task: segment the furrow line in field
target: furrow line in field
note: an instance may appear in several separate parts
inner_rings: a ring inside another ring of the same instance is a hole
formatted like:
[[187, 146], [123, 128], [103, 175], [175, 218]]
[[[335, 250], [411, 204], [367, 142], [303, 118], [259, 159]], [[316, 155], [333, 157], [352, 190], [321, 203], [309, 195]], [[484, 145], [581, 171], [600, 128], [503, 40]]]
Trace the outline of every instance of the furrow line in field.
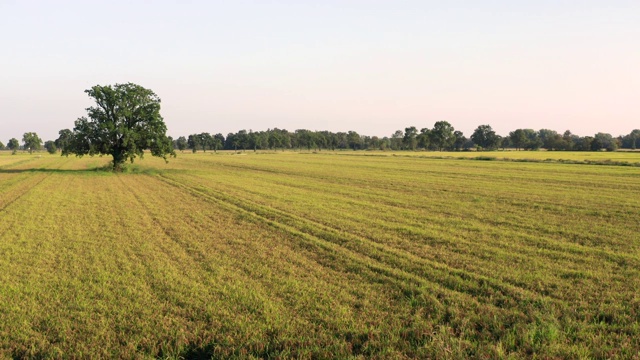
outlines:
[[[195, 256], [192, 254], [193, 250], [185, 245], [183, 242], [177, 241], [175, 234], [172, 234], [164, 224], [159, 220], [157, 215], [153, 214], [149, 208], [147, 202], [144, 201], [141, 196], [132, 189], [126, 185], [121, 177], [119, 177], [120, 181], [128, 190], [130, 194], [134, 197], [136, 201], [145, 212], [156, 228], [160, 229], [166, 238], [177, 244], [188, 255], [195, 260], [202, 260], [204, 254], [198, 254]], [[198, 259], [195, 258], [197, 255]]]
[[[610, 262], [618, 265], [621, 261], [635, 263], [638, 259], [631, 254], [626, 254], [591, 246], [579, 245], [568, 238], [578, 238], [583, 235], [590, 238], [597, 235], [591, 234], [582, 234], [574, 232], [563, 234], [563, 239], [552, 239], [545, 237], [536, 237], [528, 236], [531, 242], [523, 242], [516, 244], [500, 244], [500, 247], [491, 246], [489, 248], [504, 252], [510, 251], [508, 249], [521, 252], [523, 248], [527, 249], [529, 253], [539, 255], [541, 249], [550, 255], [559, 258], [570, 258], [576, 261], [582, 261], [585, 255], [592, 255], [603, 256]], [[492, 223], [496, 228], [518, 229], [524, 234], [535, 234], [537, 231], [550, 236], [561, 234], [557, 229], [551, 230], [540, 227], [534, 224], [527, 224], [525, 215], [520, 218], [495, 220], [479, 214], [475, 214], [471, 212], [466, 212], [465, 217], [475, 220], [477, 224], [483, 224]], [[272, 181], [270, 183], [307, 190], [316, 190], [314, 188], [296, 184], [291, 184], [286, 182]], [[429, 208], [415, 203], [412, 207], [407, 206], [400, 208], [408, 209], [417, 208], [427, 210], [432, 210]], [[237, 186], [231, 185], [227, 185], [246, 192], [251, 192], [253, 191]], [[350, 191], [354, 191], [348, 195], [353, 195], [359, 193], [356, 187], [349, 187]], [[362, 203], [349, 197], [349, 201], [354, 201], [354, 204]], [[264, 194], [257, 192], [253, 193], [259, 196]], [[420, 226], [414, 222], [413, 226]], [[468, 243], [477, 247], [477, 244]], [[388, 206], [397, 207], [396, 204]], [[393, 214], [393, 212], [387, 212], [387, 214]], [[266, 181], [271, 181], [268, 179], [262, 179]]]
[[[375, 174], [378, 182], [388, 180], [393, 187], [397, 189], [397, 184], [393, 181], [397, 180], [397, 174], [405, 174], [409, 177], [415, 178], [424, 176], [441, 180], [445, 179], [454, 182], [466, 179], [470, 176], [475, 176], [478, 187], [486, 188], [493, 185], [496, 181], [512, 183], [527, 183], [532, 182], [536, 184], [545, 183], [552, 183], [559, 193], [562, 193], [561, 189], [576, 189], [577, 187], [590, 189], [592, 184], [598, 184], [599, 188], [616, 191], [620, 186], [620, 182], [626, 184], [637, 187], [637, 183], [619, 178], [613, 183], [602, 183], [597, 175], [590, 176], [581, 182], [569, 173], [561, 173], [569, 178], [555, 176], [550, 178], [547, 174], [537, 176], [531, 172], [517, 176], [512, 173], [504, 175], [493, 171], [488, 179], [485, 173], [471, 174], [467, 171], [461, 172], [451, 172], [451, 168], [443, 169], [431, 167], [396, 167], [391, 169], [395, 174], [393, 178], [386, 179]], [[358, 182], [364, 184], [369, 184], [366, 179], [346, 176], [342, 173], [339, 177], [324, 172], [316, 171], [299, 172], [285, 167], [275, 167], [260, 166], [253, 164], [233, 164], [225, 163], [220, 165], [227, 167], [245, 170], [278, 174], [304, 178], [312, 178], [339, 184]], [[475, 190], [460, 188], [460, 192], [466, 194], [476, 194]], [[357, 169], [369, 169], [369, 167], [358, 166]], [[376, 167], [370, 167], [371, 171], [380, 170]], [[525, 186], [522, 191], [528, 191]]]
[[[411, 254], [368, 241], [353, 235], [342, 233], [321, 224], [315, 223], [278, 210], [251, 203], [242, 202], [211, 190], [184, 184], [160, 175], [166, 182], [230, 206], [237, 211], [249, 214], [259, 220], [298, 236], [314, 242], [322, 249], [338, 253], [370, 269], [398, 279], [422, 285], [427, 285], [432, 289], [437, 288], [471, 297], [477, 300], [484, 299], [485, 303], [500, 307], [507, 298], [519, 301], [527, 298], [550, 297], [480, 275], [449, 267], [448, 265], [421, 258]], [[431, 277], [439, 279], [435, 282]]]
[[[0, 213], [4, 212], [7, 208], [13, 204], [28, 193], [35, 187], [37, 186], [52, 174], [43, 174], [38, 177], [32, 177], [35, 179], [30, 182], [18, 184], [18, 188], [19, 192], [12, 197], [10, 195], [8, 200], [3, 203], [0, 202]], [[13, 195], [13, 192], [8, 194]]]
[[[435, 275], [449, 288], [456, 291], [469, 290], [464, 292], [475, 292], [473, 288], [476, 283], [491, 287], [505, 295], [514, 291], [531, 291], [519, 284], [498, 280], [493, 277], [467, 271], [438, 260], [425, 258], [404, 249], [387, 246], [376, 239], [362, 234], [356, 235], [346, 232], [320, 220], [313, 220], [294, 215], [288, 212], [258, 204], [251, 199], [235, 193], [231, 196], [226, 196], [219, 192], [219, 196], [225, 197], [226, 201], [232, 201], [237, 205], [267, 217], [275, 213], [279, 222], [286, 222], [290, 225], [300, 230], [327, 241], [333, 242], [374, 259], [382, 263], [406, 270], [426, 278]], [[500, 253], [508, 252], [495, 247], [474, 243], [470, 241], [460, 240], [470, 248], [474, 246], [482, 246], [493, 252]], [[456, 256], [464, 256], [467, 254], [456, 251]], [[437, 271], [437, 274], [430, 273], [427, 268]], [[467, 282], [473, 283], [466, 288]], [[459, 283], [460, 279], [465, 285]]]
[[256, 222], [260, 222], [279, 230], [283, 231], [299, 240], [305, 241], [301, 247], [312, 252], [325, 255], [326, 261], [319, 261], [324, 266], [334, 268], [338, 261], [343, 262], [343, 269], [354, 272], [357, 267], [361, 271], [367, 271], [377, 277], [379, 281], [393, 286], [407, 294], [413, 294], [421, 287], [427, 288], [441, 295], [442, 298], [473, 298], [468, 294], [455, 291], [440, 286], [435, 282], [430, 282], [413, 274], [405, 272], [400, 269], [390, 268], [363, 254], [347, 249], [329, 241], [324, 240], [283, 223], [273, 220], [234, 204], [217, 198], [208, 193], [168, 178], [163, 177], [162, 181], [181, 190], [214, 203], [227, 210], [244, 215]]
[[[431, 193], [437, 193], [444, 188], [446, 194], [455, 194], [465, 196], [470, 200], [478, 196], [478, 189], [483, 189], [482, 197], [489, 196], [494, 200], [498, 200], [515, 207], [529, 208], [533, 205], [538, 209], [566, 214], [566, 209], [559, 206], [557, 201], [550, 200], [545, 188], [545, 197], [530, 199], [531, 187], [524, 187], [516, 193], [526, 198], [522, 200], [514, 199], [513, 193], [501, 194], [505, 186], [495, 186], [495, 179], [477, 179], [472, 189], [447, 183], [446, 187], [442, 186], [444, 182], [415, 184], [406, 190], [416, 194], [423, 186], [430, 185], [425, 189]], [[383, 181], [378, 178], [374, 186], [366, 179], [349, 177], [347, 182], [336, 180], [336, 177], [323, 175], [287, 171], [277, 172], [279, 170], [248, 165], [238, 165], [224, 164], [223, 166], [241, 170], [263, 172], [277, 174], [285, 174], [289, 177], [307, 179], [349, 187], [349, 191], [355, 194], [362, 194], [368, 197], [374, 194], [401, 208], [408, 208], [397, 202], [396, 198], [388, 196], [390, 190], [401, 192], [395, 180]], [[588, 213], [593, 211], [594, 203], [587, 204], [572, 204], [572, 208], [580, 213]], [[613, 203], [613, 199], [618, 198], [610, 196], [601, 200], [605, 204]], [[304, 185], [291, 185], [285, 181], [278, 181], [284, 185], [304, 188]], [[614, 216], [623, 210], [614, 208], [609, 215]], [[448, 178], [451, 176], [438, 174], [438, 179]], [[614, 183], [612, 190], [619, 190]], [[598, 184], [598, 188], [602, 189], [603, 184]], [[575, 184], [571, 184], [571, 189], [575, 189]], [[513, 179], [509, 179], [509, 184], [513, 183]], [[465, 216], [473, 216], [473, 214], [465, 214]], [[414, 205], [420, 208], [420, 203]], [[493, 192], [486, 192], [493, 189]]]
[[[478, 253], [484, 254], [485, 261], [489, 261], [486, 256], [505, 258], [518, 259], [525, 264], [528, 259], [543, 256], [554, 261], [537, 263], [536, 270], [547, 269], [553, 272], [557, 271], [558, 267], [557, 260], [561, 259], [566, 263], [579, 263], [596, 259], [604, 259], [616, 267], [622, 264], [634, 264], [639, 261], [631, 254], [623, 254], [609, 250], [595, 248], [568, 243], [566, 244], [550, 238], [536, 236], [534, 231], [528, 232], [520, 229], [522, 240], [515, 242], [495, 239], [490, 242], [471, 240], [463, 236], [457, 236], [458, 228], [452, 232], [452, 227], [442, 222], [434, 228], [434, 223], [430, 221], [431, 231], [442, 231], [435, 241], [445, 240], [454, 247], [447, 247], [459, 264], [461, 259], [466, 259], [470, 264], [478, 260]], [[265, 197], [264, 193], [236, 185], [224, 184], [224, 193], [232, 193], [234, 197], [242, 199], [242, 203], [256, 202], [255, 197]], [[508, 271], [503, 262], [489, 264], [476, 274], [494, 278], [492, 271]], [[421, 255], [414, 252], [423, 250], [410, 242], [402, 240], [393, 246], [423, 259]], [[322, 218], [316, 218], [311, 213], [304, 220], [321, 224], [339, 232], [343, 230]], [[382, 244], [381, 238], [376, 238], [366, 231], [358, 233], [359, 237], [375, 243]], [[520, 281], [502, 279], [501, 282], [520, 288], [529, 288]], [[504, 229], [518, 229], [517, 225], [510, 228], [501, 223], [502, 227], [492, 229], [490, 234], [500, 235]], [[447, 258], [441, 255], [434, 259], [438, 264], [442, 262], [448, 266], [457, 267], [447, 262]], [[462, 228], [467, 231], [477, 231], [477, 225], [467, 225]], [[392, 227], [381, 227], [383, 234], [398, 230]], [[418, 237], [416, 241], [423, 241], [424, 234], [416, 230], [413, 235]], [[283, 198], [277, 198], [275, 202], [280, 203]], [[410, 224], [419, 229], [420, 224]], [[474, 224], [482, 224], [479, 218]], [[284, 213], [291, 214], [285, 210], [279, 209]], [[501, 269], [494, 268], [502, 264]], [[247, 197], [247, 193], [255, 195]], [[324, 213], [333, 209], [325, 209]], [[423, 246], [431, 246], [424, 242]], [[389, 210], [383, 213], [390, 214]], [[283, 193], [282, 190], [275, 193]], [[257, 203], [264, 205], [262, 201]]]
[[[20, 179], [22, 175], [22, 177], [26, 177], [30, 182], [26, 182], [15, 181], [22, 191], [18, 193], [19, 194], [3, 204], [0, 201], [0, 212], [4, 212], [10, 205], [14, 203], [28, 193], [32, 189], [42, 183], [46, 178], [50, 177], [52, 173], [48, 172], [41, 173], [37, 173], [37, 176], [35, 172], [29, 170], [19, 171], [20, 175], [15, 178]], [[57, 167], [58, 170], [64, 164], [60, 164]]]
[[15, 166], [27, 163], [33, 161], [35, 158], [32, 157], [27, 159], [18, 160], [14, 162], [3, 165], [0, 166], [0, 171], [9, 169]]

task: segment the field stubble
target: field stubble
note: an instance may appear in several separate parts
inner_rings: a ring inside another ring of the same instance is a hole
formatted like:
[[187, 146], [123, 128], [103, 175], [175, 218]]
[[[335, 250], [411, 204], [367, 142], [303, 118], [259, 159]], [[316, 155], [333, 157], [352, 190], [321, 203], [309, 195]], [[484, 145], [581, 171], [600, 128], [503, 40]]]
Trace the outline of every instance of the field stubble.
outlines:
[[112, 174], [99, 170], [108, 159], [0, 155], [0, 352], [6, 356], [66, 357], [282, 357], [319, 358], [378, 357], [382, 358], [417, 357], [552, 357], [631, 358], [640, 356], [640, 238], [640, 168], [629, 167], [380, 156], [345, 156], [341, 154], [183, 154], [166, 165], [159, 159], [144, 158], [126, 174]]

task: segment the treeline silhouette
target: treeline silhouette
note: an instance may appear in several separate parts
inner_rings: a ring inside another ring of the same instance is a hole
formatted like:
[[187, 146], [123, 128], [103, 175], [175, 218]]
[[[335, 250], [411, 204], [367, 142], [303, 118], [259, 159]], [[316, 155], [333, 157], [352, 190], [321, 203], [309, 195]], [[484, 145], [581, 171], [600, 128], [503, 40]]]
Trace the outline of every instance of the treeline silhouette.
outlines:
[[[486, 151], [501, 149], [530, 150], [538, 150], [542, 148], [552, 151], [614, 151], [618, 149], [640, 149], [640, 129], [635, 129], [628, 134], [615, 137], [607, 133], [598, 133], [592, 136], [580, 136], [573, 134], [568, 130], [561, 134], [553, 130], [546, 129], [536, 130], [523, 128], [512, 131], [506, 136], [497, 135], [490, 125], [479, 125], [468, 138], [446, 121], [437, 121], [432, 128], [423, 128], [419, 130], [414, 126], [399, 130], [388, 136], [383, 137], [362, 135], [354, 131], [343, 132], [317, 131], [302, 129], [291, 131], [276, 128], [263, 131], [241, 130], [235, 133], [229, 133], [225, 136], [219, 133], [213, 135], [206, 132], [182, 136], [172, 140], [176, 150], [207, 151], [230, 150], [284, 150], [288, 149], [327, 150], [404, 150], [463, 151], [467, 150]], [[15, 151], [20, 149], [32, 151], [41, 149], [42, 142], [36, 133], [25, 133], [22, 146], [16, 138], [10, 139], [6, 146], [0, 141], [0, 150], [9, 149]], [[59, 139], [47, 141], [43, 145], [51, 154], [63, 148], [70, 140], [72, 136], [71, 130], [66, 129], [59, 131]]]
[[263, 131], [241, 130], [235, 133], [230, 133], [225, 136], [220, 133], [213, 135], [206, 132], [179, 137], [173, 140], [175, 149], [182, 151], [253, 150], [281, 150], [290, 149], [325, 150], [413, 150], [458, 151], [471, 150], [484, 151], [501, 149], [534, 150], [545, 149], [555, 151], [614, 151], [618, 149], [640, 149], [640, 130], [636, 129], [629, 134], [616, 137], [606, 133], [598, 133], [593, 136], [582, 136], [574, 135], [568, 130], [561, 134], [553, 130], [543, 129], [536, 131], [532, 129], [516, 129], [504, 137], [495, 133], [490, 125], [479, 125], [469, 138], [445, 121], [437, 121], [432, 128], [423, 128], [418, 131], [414, 125], [384, 137], [362, 135], [354, 131], [343, 132], [317, 131], [302, 129], [291, 131], [276, 128]]

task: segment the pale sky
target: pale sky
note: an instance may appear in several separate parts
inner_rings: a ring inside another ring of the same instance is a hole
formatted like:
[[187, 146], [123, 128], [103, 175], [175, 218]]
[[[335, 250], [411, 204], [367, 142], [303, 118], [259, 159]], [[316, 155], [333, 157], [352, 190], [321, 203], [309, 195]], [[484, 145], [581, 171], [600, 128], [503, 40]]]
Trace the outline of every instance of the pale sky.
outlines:
[[344, 131], [353, 130], [366, 135], [389, 136], [396, 130], [411, 126], [431, 128], [436, 121], [446, 120], [469, 136], [478, 125], [489, 124], [502, 136], [518, 128], [547, 128], [562, 132], [567, 129], [584, 136], [604, 131], [616, 136], [640, 127], [640, 0], [603, 0], [405, 1], [401, 0], [193, 1], [50, 1], [0, 0], [0, 142], [33, 130], [45, 140], [54, 140], [60, 129], [70, 128], [92, 103], [83, 90], [95, 85], [133, 82], [153, 90], [162, 100], [162, 113], [172, 137], [202, 132], [219, 133], [275, 128]]

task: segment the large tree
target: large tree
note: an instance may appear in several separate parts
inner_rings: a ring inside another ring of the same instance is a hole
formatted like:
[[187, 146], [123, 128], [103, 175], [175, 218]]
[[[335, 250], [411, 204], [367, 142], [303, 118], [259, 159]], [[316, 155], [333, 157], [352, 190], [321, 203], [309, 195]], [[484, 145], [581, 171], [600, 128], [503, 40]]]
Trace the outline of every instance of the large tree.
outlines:
[[170, 155], [175, 157], [172, 142], [166, 135], [166, 126], [160, 114], [160, 99], [153, 91], [132, 83], [102, 86], [97, 85], [85, 91], [96, 102], [96, 106], [87, 108], [88, 118], [82, 117], [76, 120], [73, 132], [74, 136], [72, 143], [68, 148], [63, 148], [63, 155], [75, 154], [79, 156], [87, 155], [109, 155], [113, 157], [113, 171], [121, 170], [126, 160], [133, 162], [136, 157], [143, 157], [145, 150], [150, 150], [151, 154], [166, 159]]
[[29, 151], [30, 155], [34, 150], [40, 150], [42, 145], [42, 141], [38, 135], [36, 133], [32, 132], [28, 132], [23, 135], [24, 149]]

